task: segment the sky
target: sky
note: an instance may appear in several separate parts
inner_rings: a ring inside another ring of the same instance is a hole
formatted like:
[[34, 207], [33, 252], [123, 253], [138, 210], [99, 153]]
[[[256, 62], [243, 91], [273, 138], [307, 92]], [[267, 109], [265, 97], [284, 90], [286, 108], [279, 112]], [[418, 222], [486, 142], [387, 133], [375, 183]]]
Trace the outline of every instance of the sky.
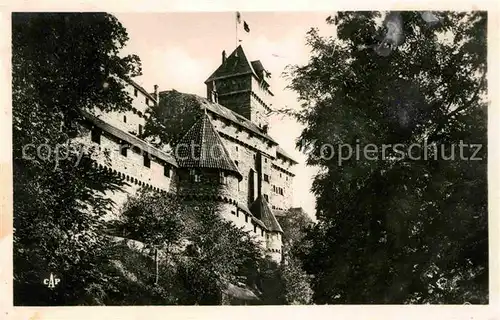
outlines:
[[[194, 12], [158, 13], [113, 13], [127, 30], [130, 40], [122, 53], [126, 54], [135, 53], [141, 58], [143, 75], [135, 80], [151, 93], [156, 83], [160, 91], [174, 89], [181, 92], [192, 93], [206, 97], [206, 88], [204, 82], [220, 64], [223, 50], [229, 55], [240, 43], [250, 61], [260, 60], [272, 76], [269, 82], [274, 96], [272, 103], [272, 108], [299, 108], [296, 93], [285, 88], [290, 83], [282, 75], [287, 65], [306, 65], [309, 59], [311, 49], [306, 46], [306, 34], [312, 27], [319, 28], [322, 35], [333, 35], [333, 27], [326, 24], [325, 19], [332, 13], [328, 12], [241, 12], [241, 20], [247, 22], [251, 32], [244, 32], [242, 23], [236, 31], [236, 12]], [[294, 147], [303, 127], [293, 119], [279, 115], [270, 117], [270, 135], [293, 157], [299, 162], [295, 170], [293, 207], [302, 207], [313, 219], [315, 214], [315, 198], [310, 190], [317, 168], [305, 166], [305, 156]]]

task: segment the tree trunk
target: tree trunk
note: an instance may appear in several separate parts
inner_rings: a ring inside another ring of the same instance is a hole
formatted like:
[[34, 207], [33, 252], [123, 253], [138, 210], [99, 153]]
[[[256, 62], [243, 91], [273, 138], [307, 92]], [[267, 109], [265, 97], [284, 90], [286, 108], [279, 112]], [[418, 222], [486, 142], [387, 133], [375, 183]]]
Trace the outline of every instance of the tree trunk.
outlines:
[[153, 284], [158, 285], [159, 277], [159, 269], [158, 254], [158, 250], [159, 249], [155, 248], [155, 283]]

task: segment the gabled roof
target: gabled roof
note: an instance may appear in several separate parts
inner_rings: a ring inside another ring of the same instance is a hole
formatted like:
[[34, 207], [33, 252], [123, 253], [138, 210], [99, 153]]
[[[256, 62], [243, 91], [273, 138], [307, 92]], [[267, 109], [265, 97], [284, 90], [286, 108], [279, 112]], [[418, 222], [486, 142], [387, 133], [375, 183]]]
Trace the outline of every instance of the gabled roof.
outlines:
[[199, 105], [200, 109], [206, 109], [211, 112], [216, 114], [221, 117], [230, 121], [237, 125], [241, 126], [259, 136], [263, 137], [274, 145], [279, 145], [274, 139], [259, 128], [256, 124], [235, 112], [217, 103], [210, 102], [209, 100], [200, 96], [193, 94], [185, 93], [174, 91], [163, 91], [160, 93], [167, 94], [173, 92], [182, 96], [190, 97], [194, 99]]
[[283, 232], [283, 231], [277, 220], [269, 207], [269, 205], [263, 196], [259, 196], [250, 206], [250, 210], [253, 215], [259, 219], [264, 223], [268, 230], [278, 232]]
[[277, 154], [278, 154], [291, 161], [296, 164], [298, 164], [298, 162], [287, 153], [284, 149], [279, 146], [277, 146]]
[[225, 60], [216, 70], [205, 82], [206, 83], [210, 82], [217, 79], [235, 75], [252, 74], [257, 75], [250, 62], [247, 58], [240, 44]]
[[205, 112], [200, 119], [196, 122], [176, 144], [176, 150], [175, 154], [178, 166], [181, 168], [209, 168], [225, 170], [236, 174], [241, 181], [242, 176], [230, 156], [219, 135], [214, 128], [207, 114]]
[[138, 148], [174, 166], [177, 167], [177, 162], [175, 158], [171, 155], [154, 147], [143, 140], [136, 137], [110, 124], [86, 111], [81, 110], [81, 112], [86, 119], [96, 126], [102, 130], [119, 139], [125, 142], [131, 146]]

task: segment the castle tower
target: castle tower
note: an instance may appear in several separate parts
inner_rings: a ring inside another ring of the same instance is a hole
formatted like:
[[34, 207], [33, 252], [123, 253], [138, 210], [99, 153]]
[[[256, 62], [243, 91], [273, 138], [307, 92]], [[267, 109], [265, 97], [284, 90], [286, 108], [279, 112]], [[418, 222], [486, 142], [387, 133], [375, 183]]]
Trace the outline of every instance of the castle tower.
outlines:
[[255, 217], [259, 219], [267, 226], [268, 230], [266, 235], [266, 239], [267, 255], [271, 257], [275, 261], [280, 262], [282, 257], [282, 239], [283, 231], [274, 215], [271, 210], [268, 203], [263, 196], [259, 196], [252, 204], [250, 207], [251, 212]]
[[220, 137], [214, 128], [208, 115], [205, 112], [200, 118], [175, 145], [175, 155], [178, 166], [178, 192], [180, 196], [186, 199], [186, 204], [192, 207], [204, 208], [209, 203], [213, 203], [224, 216], [233, 211], [238, 199], [238, 183], [243, 178], [222, 142]]
[[248, 60], [241, 46], [238, 46], [227, 58], [224, 50], [222, 54], [222, 63], [210, 77], [205, 82], [207, 89], [207, 97], [210, 101], [218, 103], [234, 111], [254, 123], [263, 131], [267, 132], [269, 123], [267, 114], [271, 111], [270, 105], [270, 101], [273, 96], [267, 81], [270, 75], [265, 69], [259, 60], [253, 61]]

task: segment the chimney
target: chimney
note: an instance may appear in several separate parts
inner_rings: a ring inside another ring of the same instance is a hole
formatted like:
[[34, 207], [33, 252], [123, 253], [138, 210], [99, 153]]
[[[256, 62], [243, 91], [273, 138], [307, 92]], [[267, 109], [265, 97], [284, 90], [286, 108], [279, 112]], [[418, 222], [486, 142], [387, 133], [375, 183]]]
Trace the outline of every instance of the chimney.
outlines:
[[222, 52], [222, 63], [224, 64], [226, 60], [226, 53], [224, 49]]
[[155, 84], [154, 87], [154, 98], [155, 98], [157, 102], [159, 102], [158, 99], [159, 101], [158, 90], [158, 85]]

